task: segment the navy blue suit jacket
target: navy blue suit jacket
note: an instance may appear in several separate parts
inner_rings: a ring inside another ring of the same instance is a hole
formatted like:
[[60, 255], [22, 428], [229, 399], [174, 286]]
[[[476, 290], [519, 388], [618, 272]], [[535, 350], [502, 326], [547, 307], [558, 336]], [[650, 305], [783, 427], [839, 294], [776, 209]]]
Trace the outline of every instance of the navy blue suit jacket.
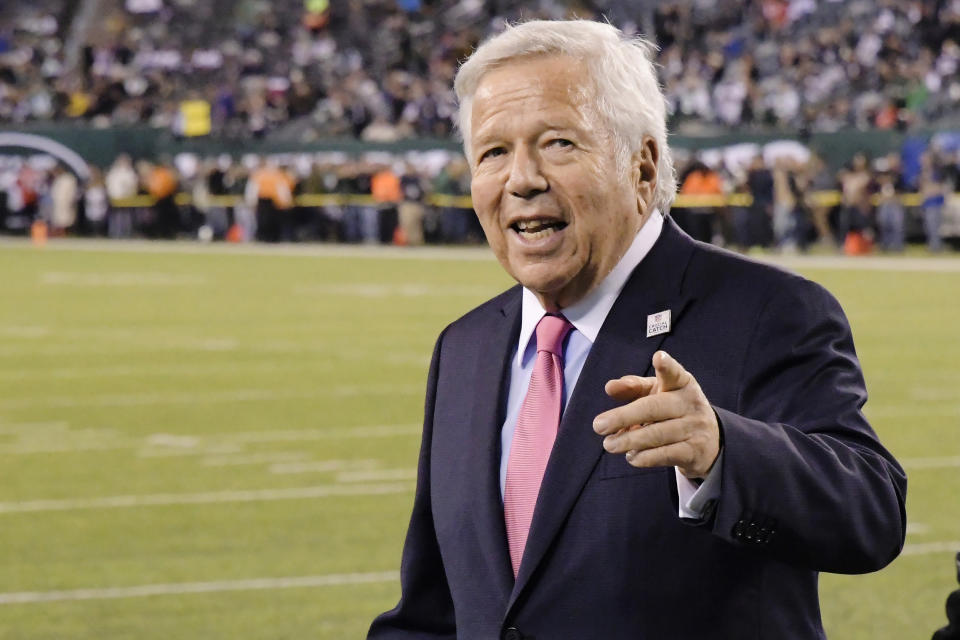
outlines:
[[[823, 288], [800, 277], [691, 240], [668, 219], [657, 243], [631, 276], [600, 331], [567, 406], [546, 471], [519, 575], [514, 581], [509, 561], [498, 479], [508, 366], [519, 332], [521, 293], [518, 286], [478, 307], [446, 328], [437, 342], [430, 369], [417, 491], [402, 559], [400, 603], [374, 621], [368, 638], [378, 640], [412, 638], [505, 639], [797, 639], [824, 638], [817, 597], [817, 572], [860, 573], [882, 568], [897, 555], [904, 541], [906, 474], [883, 447], [860, 411], [867, 395], [848, 324], [839, 305]], [[652, 375], [651, 357], [659, 347], [668, 351], [695, 376], [719, 417], [723, 436], [722, 494], [700, 523], [679, 519], [673, 468], [634, 469], [621, 455], [606, 454], [591, 425], [594, 416], [616, 405], [603, 391], [605, 381], [627, 374]], [[670, 309], [674, 322], [670, 334], [646, 338], [646, 315]]]

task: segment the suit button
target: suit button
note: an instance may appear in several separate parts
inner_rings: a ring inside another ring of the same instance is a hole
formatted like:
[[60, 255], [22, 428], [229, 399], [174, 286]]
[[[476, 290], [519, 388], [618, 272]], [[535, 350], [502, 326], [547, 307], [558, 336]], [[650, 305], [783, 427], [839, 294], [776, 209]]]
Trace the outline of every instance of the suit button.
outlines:
[[523, 635], [518, 629], [514, 627], [510, 627], [503, 633], [502, 638], [504, 640], [523, 640]]

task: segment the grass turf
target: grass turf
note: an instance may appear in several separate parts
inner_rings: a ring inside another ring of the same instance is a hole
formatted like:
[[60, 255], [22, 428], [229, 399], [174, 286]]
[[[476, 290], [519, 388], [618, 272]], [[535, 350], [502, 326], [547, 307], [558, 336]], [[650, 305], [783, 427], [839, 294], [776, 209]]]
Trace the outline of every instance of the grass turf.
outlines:
[[[411, 501], [425, 373], [435, 336], [447, 322], [510, 284], [493, 260], [413, 259], [327, 255], [144, 252], [37, 250], [21, 244], [0, 247], [0, 567], [0, 639], [223, 638], [360, 638], [374, 614], [395, 604], [399, 586], [388, 572], [396, 571]], [[920, 458], [959, 456], [960, 370], [960, 272], [800, 268], [835, 293], [850, 316], [871, 395], [866, 411], [887, 446], [907, 463]], [[960, 540], [956, 507], [960, 484], [955, 466], [917, 464], [909, 472], [910, 553], [879, 573], [863, 576], [822, 576], [821, 595], [827, 634], [840, 639], [925, 638], [944, 623], [943, 602], [954, 585], [950, 552], [922, 545]], [[61, 591], [330, 575], [343, 577], [342, 583], [281, 588], [2, 604], [10, 593]]]

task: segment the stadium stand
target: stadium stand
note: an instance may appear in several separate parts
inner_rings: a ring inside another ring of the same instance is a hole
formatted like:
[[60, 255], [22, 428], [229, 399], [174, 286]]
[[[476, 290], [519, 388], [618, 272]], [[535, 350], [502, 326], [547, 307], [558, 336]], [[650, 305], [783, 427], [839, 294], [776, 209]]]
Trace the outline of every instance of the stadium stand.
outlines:
[[[77, 188], [75, 215], [52, 203], [53, 167], [4, 161], [0, 169], [0, 230], [23, 233], [38, 215], [56, 233], [169, 236], [198, 233], [214, 237], [392, 241], [411, 234], [396, 235], [399, 203], [371, 202], [370, 178], [387, 167], [409, 184], [422, 184], [423, 228], [412, 240], [455, 242], [478, 238], [477, 231], [450, 212], [469, 207], [468, 189], [451, 187], [444, 168], [459, 161], [449, 153], [420, 155], [313, 154], [273, 157], [293, 182], [294, 210], [277, 233], [256, 233], [257, 204], [246, 197], [249, 173], [265, 159], [236, 152], [248, 141], [311, 143], [340, 138], [387, 146], [403, 141], [449, 140], [454, 136], [452, 80], [457, 64], [482, 38], [518, 18], [578, 16], [610, 19], [626, 30], [651, 34], [658, 44], [661, 78], [672, 113], [671, 132], [682, 135], [780, 135], [798, 140], [851, 131], [927, 132], [920, 144], [877, 155], [859, 170], [838, 169], [852, 157], [817, 157], [808, 150], [773, 153], [771, 144], [740, 148], [736, 159], [726, 150], [685, 157], [689, 168], [705, 162], [717, 175], [717, 194], [680, 197], [677, 218], [690, 220], [703, 239], [744, 247], [763, 245], [804, 250], [814, 242], [865, 252], [876, 242], [885, 250], [901, 250], [905, 240], [927, 240], [930, 250], [940, 250], [940, 237], [960, 236], [960, 214], [949, 195], [957, 190], [959, 136], [945, 133], [930, 139], [929, 132], [960, 128], [960, 3], [943, 0], [791, 0], [632, 2], [570, 2], [543, 0], [533, 9], [519, 2], [371, 0], [330, 3], [325, 0], [43, 0], [0, 6], [0, 129], [18, 131], [51, 124], [95, 131], [145, 125], [181, 140], [236, 140], [229, 157], [207, 150], [163, 160], [156, 154], [139, 157], [137, 192], [118, 198], [110, 193], [109, 166], [96, 166]], [[148, 177], [159, 165], [175, 173], [179, 190], [161, 212], [148, 196]], [[110, 198], [106, 213], [100, 217], [105, 192]], [[70, 192], [61, 178], [60, 201]]]

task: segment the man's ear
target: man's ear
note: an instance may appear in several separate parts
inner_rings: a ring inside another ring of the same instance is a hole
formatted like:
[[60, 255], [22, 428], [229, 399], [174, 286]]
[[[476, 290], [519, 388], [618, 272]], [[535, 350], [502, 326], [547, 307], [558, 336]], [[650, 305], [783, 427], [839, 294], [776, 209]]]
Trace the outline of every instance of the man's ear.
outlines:
[[652, 136], [647, 135], [643, 138], [640, 149], [633, 154], [631, 160], [631, 177], [636, 189], [638, 214], [645, 220], [653, 209], [653, 202], [658, 180], [658, 173], [659, 149], [656, 142]]

